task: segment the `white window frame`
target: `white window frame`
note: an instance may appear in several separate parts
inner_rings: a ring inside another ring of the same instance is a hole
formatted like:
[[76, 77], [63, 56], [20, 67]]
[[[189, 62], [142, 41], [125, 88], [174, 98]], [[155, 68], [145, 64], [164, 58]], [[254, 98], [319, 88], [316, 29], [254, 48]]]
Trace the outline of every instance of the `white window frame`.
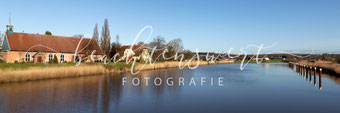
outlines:
[[30, 59], [31, 56], [30, 53], [26, 52], [25, 57], [25, 62], [26, 62], [30, 61], [31, 57]]
[[60, 62], [64, 62], [66, 60], [64, 59], [65, 55], [63, 54], [62, 54], [60, 56]]
[[[50, 53], [48, 56], [48, 60], [51, 61], [52, 61], [54, 56]], [[51, 59], [50, 57], [51, 55]]]

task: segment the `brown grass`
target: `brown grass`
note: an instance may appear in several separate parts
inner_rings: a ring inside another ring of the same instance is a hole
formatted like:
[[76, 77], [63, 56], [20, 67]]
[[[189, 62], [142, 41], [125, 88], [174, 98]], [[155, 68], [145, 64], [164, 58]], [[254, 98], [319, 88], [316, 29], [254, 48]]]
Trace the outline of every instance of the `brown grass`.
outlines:
[[336, 72], [338, 74], [340, 74], [340, 64], [327, 61], [320, 61], [312, 62], [304, 61], [300, 61], [299, 63], [310, 66], [323, 68], [324, 69], [330, 70]]
[[105, 70], [103, 66], [99, 66], [95, 65], [94, 66], [90, 66], [66, 67], [51, 67], [47, 68], [37, 67], [31, 68], [24, 70], [1, 70], [0, 73], [0, 82], [7, 82], [20, 81], [35, 80], [53, 78], [71, 77], [89, 75], [98, 74], [102, 74], [104, 71]]
[[[18, 70], [10, 69], [4, 69], [0, 70], [0, 83], [5, 82], [23, 81], [34, 80], [49, 79], [54, 78], [73, 77], [91, 75], [107, 73], [118, 72], [130, 72], [130, 69], [126, 67], [114, 68], [110, 66], [96, 65], [84, 65], [82, 66], [77, 66], [79, 67], [74, 66], [54, 67], [31, 67], [27, 69]], [[165, 62], [150, 64], [146, 64], [145, 67], [141, 70], [151, 70], [160, 69], [175, 68], [179, 68], [179, 62], [177, 61], [167, 61], [169, 62]], [[199, 65], [223, 64], [226, 63], [234, 63], [231, 61], [226, 61], [212, 62], [200, 61]], [[139, 65], [135, 66], [134, 70], [138, 70], [142, 68], [142, 64], [137, 64]], [[195, 61], [188, 64], [192, 67], [196, 65], [196, 61]], [[183, 66], [188, 62], [182, 62], [181, 66]]]
[[[168, 61], [166, 62], [150, 64], [146, 64], [144, 67], [142, 66], [144, 65], [142, 64], [137, 65], [134, 69], [135, 71], [140, 70], [142, 67], [144, 68], [141, 70], [149, 70], [162, 69], [175, 68], [179, 68], [179, 61]], [[214, 62], [200, 61], [199, 64], [200, 66], [205, 65], [222, 64], [233, 63], [233, 61], [224, 61]], [[193, 61], [189, 63], [190, 68], [195, 66], [197, 62], [195, 61]], [[185, 65], [189, 62], [184, 61], [181, 63], [181, 67], [184, 67], [182, 66], [188, 67], [188, 65]]]

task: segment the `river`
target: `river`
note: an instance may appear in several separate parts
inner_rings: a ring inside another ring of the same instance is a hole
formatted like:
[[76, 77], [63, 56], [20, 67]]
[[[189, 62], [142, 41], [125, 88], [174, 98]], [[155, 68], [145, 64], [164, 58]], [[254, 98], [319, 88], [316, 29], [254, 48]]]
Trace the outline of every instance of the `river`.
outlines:
[[[183, 112], [205, 113], [224, 112], [293, 112], [297, 113], [306, 112], [310, 113], [319, 112], [324, 112], [333, 113], [340, 112], [340, 77], [326, 73], [322, 74], [320, 85], [319, 75], [314, 76], [310, 79], [298, 73], [291, 67], [284, 63], [269, 63], [259, 64], [251, 63], [244, 70], [240, 71], [240, 64], [225, 64], [201, 66], [196, 69], [168, 69], [143, 71], [136, 75], [132, 75], [128, 73], [101, 75], [67, 78], [32, 81], [7, 83], [0, 84], [0, 113], [13, 112], [44, 112], [48, 113], [73, 112], [96, 113], [107, 112], [128, 113], [141, 112], [145, 113], [158, 112], [164, 113]], [[152, 82], [156, 77], [165, 80], [170, 77], [172, 78], [175, 85], [169, 86], [164, 81], [162, 85], [157, 86]], [[135, 77], [140, 78], [140, 84], [135, 86], [130, 81]], [[185, 78], [184, 85], [178, 85], [178, 78]], [[195, 85], [188, 85], [191, 78], [197, 80]], [[223, 85], [218, 85], [218, 78], [223, 77]], [[206, 84], [202, 85], [200, 82], [201, 78], [206, 78]], [[147, 82], [142, 79], [148, 76], [151, 80]], [[125, 77], [127, 81], [123, 86], [122, 78]], [[214, 84], [210, 85], [211, 79], [209, 78], [213, 78]]]

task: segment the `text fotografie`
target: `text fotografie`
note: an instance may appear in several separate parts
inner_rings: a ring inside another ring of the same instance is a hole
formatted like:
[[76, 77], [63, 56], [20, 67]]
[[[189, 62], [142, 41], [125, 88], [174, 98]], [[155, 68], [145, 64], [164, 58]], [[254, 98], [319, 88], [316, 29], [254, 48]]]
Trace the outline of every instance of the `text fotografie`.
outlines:
[[137, 77], [131, 77], [133, 78], [127, 77], [122, 77], [122, 84], [123, 86], [126, 85], [138, 86], [142, 84], [146, 86], [150, 85], [151, 84], [157, 86], [165, 85], [172, 86], [176, 86], [174, 85], [181, 86], [186, 86], [184, 85], [193, 86], [203, 86], [207, 85], [212, 86], [216, 85], [219, 86], [224, 86], [223, 81], [224, 77], [190, 77], [192, 78], [176, 77], [177, 78], [171, 77], [163, 78], [157, 77], [153, 78], [149, 77], [141, 77], [143, 78]]

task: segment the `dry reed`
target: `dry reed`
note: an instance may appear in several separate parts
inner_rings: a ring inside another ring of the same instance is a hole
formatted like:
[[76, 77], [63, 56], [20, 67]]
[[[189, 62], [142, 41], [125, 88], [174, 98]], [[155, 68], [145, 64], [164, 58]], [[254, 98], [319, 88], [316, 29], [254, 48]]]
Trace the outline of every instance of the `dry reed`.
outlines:
[[[49, 79], [54, 78], [73, 77], [91, 75], [107, 73], [118, 72], [130, 72], [130, 69], [126, 68], [116, 68], [118, 69], [104, 67], [103, 65], [83, 65], [85, 66], [81, 66], [75, 67], [77, 66], [53, 67], [47, 67], [49, 68], [41, 67], [33, 67], [26, 69], [20, 70], [6, 69], [0, 70], [0, 83], [5, 82], [23, 81], [34, 80]], [[165, 62], [150, 64], [146, 64], [141, 71], [146, 70], [164, 69], [171, 68], [179, 68], [179, 63], [181, 62], [175, 61], [167, 61], [169, 62]], [[221, 64], [230, 63], [234, 63], [231, 61], [226, 61], [212, 62], [202, 61], [198, 64], [201, 65]], [[187, 62], [182, 62], [181, 65], [182, 66], [188, 67], [188, 65], [192, 67], [196, 65], [197, 61], [194, 61], [189, 63]], [[140, 65], [135, 66], [134, 70], [139, 70], [142, 68], [142, 64], [138, 64]]]
[[334, 63], [326, 61], [319, 61], [313, 62], [303, 61], [298, 62], [301, 63], [301, 64], [315, 67], [319, 67], [325, 69], [336, 72], [338, 74], [340, 74], [340, 64], [336, 63]]

